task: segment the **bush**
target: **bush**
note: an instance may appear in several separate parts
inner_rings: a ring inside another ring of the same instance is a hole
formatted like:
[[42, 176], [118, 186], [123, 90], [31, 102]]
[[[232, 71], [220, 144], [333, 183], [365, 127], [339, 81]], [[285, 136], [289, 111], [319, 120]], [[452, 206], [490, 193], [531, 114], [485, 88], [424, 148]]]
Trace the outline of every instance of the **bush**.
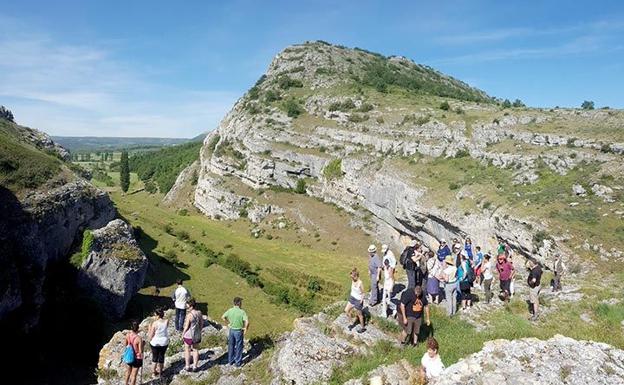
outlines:
[[323, 173], [326, 179], [330, 180], [335, 179], [342, 177], [342, 167], [341, 169], [342, 162], [340, 158], [337, 158], [332, 160], [327, 164], [323, 170]]
[[594, 103], [593, 101], [589, 101], [585, 100], [581, 105], [581, 108], [585, 110], [593, 110], [594, 108]]
[[547, 232], [543, 230], [538, 230], [533, 236], [533, 241], [534, 245], [538, 246], [538, 247], [542, 245], [544, 240], [548, 240], [551, 239]]
[[519, 99], [515, 99], [512, 105], [512, 106], [516, 108], [525, 107], [525, 104]]
[[268, 103], [272, 103], [272, 102], [280, 100], [281, 98], [280, 94], [278, 92], [271, 89], [270, 89], [266, 91], [265, 98], [265, 102]]
[[297, 117], [304, 112], [304, 110], [297, 101], [291, 98], [284, 102], [283, 106], [288, 116], [292, 118], [296, 118]]
[[184, 230], [181, 230], [176, 233], [176, 237], [183, 241], [189, 240], [190, 238], [190, 236], [188, 232]]
[[145, 182], [145, 191], [151, 194], [153, 194], [157, 192], [157, 187], [155, 183], [153, 181], [149, 180]]
[[163, 226], [163, 229], [167, 234], [174, 235], [174, 231], [173, 226], [169, 223], [168, 223]]
[[374, 108], [374, 106], [372, 104], [368, 103], [362, 103], [360, 107], [355, 110], [358, 112], [362, 112], [364, 113], [372, 111]]
[[295, 193], [300, 194], [305, 194], [306, 192], [306, 181], [303, 179], [298, 179], [297, 182], [295, 189], [294, 188]]
[[184, 208], [183, 208], [179, 210], [178, 211], [178, 215], [183, 216], [187, 216], [188, 214], [188, 209]]
[[470, 155], [469, 151], [465, 149], [461, 149], [460, 151], [459, 149], [455, 155], [455, 158], [462, 158], [469, 157]]
[[363, 122], [369, 120], [369, 116], [366, 114], [359, 114], [353, 113], [349, 115], [348, 120], [351, 122], [358, 123]]
[[450, 110], [450, 106], [448, 102], [446, 101], [445, 101], [440, 104], [440, 109], [445, 111], [449, 111]]
[[248, 216], [248, 210], [245, 208], [241, 208], [239, 211], [239, 216], [242, 218], [247, 218]]
[[279, 87], [285, 90], [291, 88], [298, 88], [303, 87], [303, 84], [301, 80], [291, 78], [286, 75], [283, 75], [278, 78], [278, 83]]
[[450, 190], [456, 190], [460, 188], [461, 187], [458, 183], [454, 182], [450, 182], [448, 186]]
[[8, 109], [3, 106], [0, 106], [0, 118], [1, 118], [14, 122], [14, 116], [12, 112]]
[[505, 99], [502, 104], [502, 107], [505, 108], [511, 108], [512, 106], [512, 104], [509, 99]]
[[315, 293], [320, 292], [322, 288], [320, 282], [317, 280], [313, 278], [312, 278], [308, 281], [307, 290], [310, 292]]
[[347, 99], [341, 102], [333, 102], [328, 108], [329, 111], [337, 111], [346, 112], [355, 108], [356, 107], [354, 102], [350, 99]]

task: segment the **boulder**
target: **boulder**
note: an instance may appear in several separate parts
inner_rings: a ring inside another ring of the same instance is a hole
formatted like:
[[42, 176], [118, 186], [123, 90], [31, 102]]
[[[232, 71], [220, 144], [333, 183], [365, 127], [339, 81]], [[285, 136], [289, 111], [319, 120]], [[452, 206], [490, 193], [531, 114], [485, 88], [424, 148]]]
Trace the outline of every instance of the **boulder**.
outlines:
[[141, 250], [133, 236], [131, 226], [119, 219], [115, 219], [102, 228], [92, 231], [93, 239], [90, 249], [79, 270], [78, 277], [78, 284], [84, 293], [96, 302], [103, 311], [104, 315], [114, 319], [122, 318], [128, 303], [133, 295], [142, 287], [148, 267], [148, 259]]

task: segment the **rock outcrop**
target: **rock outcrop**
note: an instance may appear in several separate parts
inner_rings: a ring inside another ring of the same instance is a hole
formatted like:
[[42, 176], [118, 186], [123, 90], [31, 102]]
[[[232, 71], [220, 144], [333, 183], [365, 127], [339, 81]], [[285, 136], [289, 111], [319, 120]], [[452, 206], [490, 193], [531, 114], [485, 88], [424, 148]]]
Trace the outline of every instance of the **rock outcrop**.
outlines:
[[3, 262], [2, 288], [0, 307], [0, 319], [19, 323], [20, 327], [27, 330], [38, 322], [40, 308], [45, 300], [43, 290], [48, 265], [67, 259], [71, 248], [84, 229], [102, 227], [112, 220], [116, 214], [114, 207], [107, 194], [95, 188], [83, 179], [76, 180], [48, 191], [31, 192], [20, 201], [9, 190], [1, 189], [0, 209], [3, 214], [0, 220], [0, 245], [0, 258]]
[[588, 384], [605, 385], [624, 384], [624, 351], [603, 343], [580, 341], [558, 335], [546, 341], [530, 338], [510, 341], [506, 340], [495, 340], [486, 343], [481, 351], [461, 360], [445, 369], [440, 378], [430, 383], [434, 385], [474, 385], [478, 384], [505, 385], [543, 384], [562, 385], [584, 385]]
[[119, 219], [109, 222], [105, 227], [92, 231], [93, 240], [89, 251], [80, 268], [78, 275], [78, 284], [84, 293], [99, 305], [104, 315], [113, 319], [118, 319], [122, 317], [131, 298], [142, 286], [147, 272], [148, 260], [139, 247], [133, 236], [131, 226]]

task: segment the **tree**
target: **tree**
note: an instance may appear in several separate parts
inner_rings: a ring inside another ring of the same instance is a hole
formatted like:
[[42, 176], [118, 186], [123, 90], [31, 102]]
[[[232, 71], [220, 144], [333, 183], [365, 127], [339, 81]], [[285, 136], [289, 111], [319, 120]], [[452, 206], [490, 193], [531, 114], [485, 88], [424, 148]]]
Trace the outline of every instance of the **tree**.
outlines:
[[14, 122], [14, 117], [11, 111], [4, 107], [5, 106], [0, 106], [0, 118], [3, 118], [12, 122]]
[[511, 108], [512, 106], [512, 104], [509, 99], [505, 99], [502, 104], [502, 107], [505, 108]]
[[121, 188], [123, 192], [127, 192], [129, 187], [130, 181], [130, 173], [128, 159], [128, 153], [124, 150], [121, 155], [120, 170], [120, 182]]
[[587, 110], [593, 110], [594, 108], [594, 103], [593, 101], [589, 101], [585, 100], [582, 104], [581, 107], [582, 109]]
[[450, 108], [450, 106], [448, 102], [447, 101], [443, 101], [440, 105], [440, 109], [446, 111], [448, 111]]
[[519, 99], [515, 99], [512, 105], [513, 107], [517, 108], [521, 107], [525, 107], [525, 104]]

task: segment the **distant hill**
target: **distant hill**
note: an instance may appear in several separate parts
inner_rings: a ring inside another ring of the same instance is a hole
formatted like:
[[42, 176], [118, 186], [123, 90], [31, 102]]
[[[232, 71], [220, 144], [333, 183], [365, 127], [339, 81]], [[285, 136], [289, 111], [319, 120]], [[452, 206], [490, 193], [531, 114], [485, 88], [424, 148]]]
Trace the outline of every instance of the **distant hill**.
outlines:
[[112, 151], [125, 149], [148, 148], [156, 148], [185, 143], [196, 139], [178, 138], [155, 138], [133, 137], [95, 137], [57, 136], [53, 136], [52, 139], [70, 151], [75, 152], [106, 151]]

